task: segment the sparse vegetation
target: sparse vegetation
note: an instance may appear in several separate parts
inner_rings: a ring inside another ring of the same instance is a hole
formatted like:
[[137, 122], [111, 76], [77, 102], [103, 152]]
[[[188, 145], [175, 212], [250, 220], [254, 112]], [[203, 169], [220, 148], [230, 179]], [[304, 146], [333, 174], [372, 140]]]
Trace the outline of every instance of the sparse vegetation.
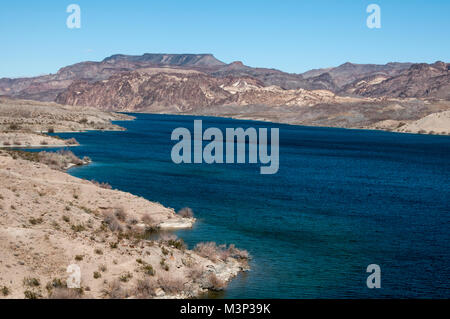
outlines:
[[247, 251], [238, 249], [234, 245], [230, 245], [227, 249], [227, 245], [222, 245], [218, 246], [215, 242], [209, 242], [207, 243], [200, 243], [195, 246], [194, 250], [201, 256], [209, 259], [214, 262], [221, 260], [226, 261], [227, 257], [231, 257], [242, 260], [249, 259], [249, 255]]
[[175, 248], [180, 250], [184, 250], [186, 249], [186, 245], [182, 239], [174, 240], [172, 239], [167, 242], [168, 244], [169, 245]]
[[128, 295], [127, 291], [123, 288], [119, 280], [115, 280], [109, 284], [103, 291], [103, 295], [111, 299], [123, 299], [127, 297]]
[[82, 289], [71, 289], [63, 287], [59, 288], [55, 288], [51, 293], [49, 298], [52, 299], [60, 300], [65, 299], [79, 299], [82, 297], [83, 291]]
[[84, 259], [84, 255], [76, 255], [75, 258], [76, 261], [82, 261]]
[[105, 182], [101, 182], [101, 183], [94, 180], [91, 180], [92, 183], [97, 186], [104, 189], [112, 189], [112, 186], [109, 184]]
[[93, 273], [93, 278], [96, 279], [101, 278], [101, 273], [96, 271]]
[[74, 232], [81, 232], [86, 230], [86, 227], [84, 225], [80, 224], [78, 225], [72, 225], [71, 228]]
[[43, 223], [43, 219], [41, 218], [33, 218], [29, 219], [30, 224], [34, 225], [41, 224]]
[[27, 290], [25, 292], [24, 290], [24, 295], [25, 299], [38, 299], [42, 297], [39, 293], [33, 291]]
[[155, 271], [152, 266], [153, 265], [148, 264], [144, 264], [142, 268], [145, 274], [152, 276], [156, 275], [155, 274]]
[[40, 286], [40, 282], [39, 279], [35, 278], [27, 277], [28, 278], [24, 278], [23, 283], [24, 286], [29, 287], [36, 287]]
[[157, 283], [156, 280], [152, 279], [148, 279], [144, 280], [138, 280], [135, 289], [134, 293], [137, 298], [144, 299], [153, 297], [156, 295], [155, 292], [156, 289], [159, 288]]
[[67, 140], [65, 140], [65, 144], [68, 145], [77, 145], [78, 143], [78, 142], [75, 138], [71, 138]]
[[130, 272], [126, 272], [122, 274], [121, 274], [119, 278], [120, 281], [123, 282], [128, 282], [133, 276]]
[[0, 289], [0, 290], [3, 296], [8, 296], [10, 293], [10, 289], [8, 287], [4, 286]]
[[226, 283], [217, 277], [215, 273], [211, 273], [208, 277], [208, 284], [205, 288], [216, 291], [220, 291], [224, 289], [226, 287]]
[[107, 225], [110, 230], [114, 232], [119, 231], [117, 232], [122, 232], [123, 230], [123, 228], [116, 216], [113, 212], [109, 211], [108, 211], [104, 213], [104, 217], [103, 221], [105, 225]]
[[170, 267], [169, 269], [169, 265], [166, 264], [166, 261], [163, 257], [160, 262], [160, 264], [161, 268], [165, 270], [165, 271], [169, 271]]
[[165, 292], [169, 294], [177, 294], [183, 291], [184, 287], [184, 283], [182, 279], [178, 277], [176, 277], [172, 274], [170, 273], [166, 273], [164, 274], [160, 274], [162, 275], [158, 278], [157, 283], [160, 287]]
[[118, 207], [114, 209], [114, 214], [117, 219], [122, 222], [126, 222], [125, 221], [127, 217], [128, 216], [123, 207]]
[[184, 218], [193, 218], [194, 214], [193, 215], [193, 210], [191, 208], [187, 207], [185, 207], [178, 211], [178, 215], [179, 215]]
[[61, 288], [67, 288], [67, 284], [62, 281], [61, 279], [57, 278], [56, 278], [49, 282], [47, 283], [46, 288], [50, 295], [54, 289]]

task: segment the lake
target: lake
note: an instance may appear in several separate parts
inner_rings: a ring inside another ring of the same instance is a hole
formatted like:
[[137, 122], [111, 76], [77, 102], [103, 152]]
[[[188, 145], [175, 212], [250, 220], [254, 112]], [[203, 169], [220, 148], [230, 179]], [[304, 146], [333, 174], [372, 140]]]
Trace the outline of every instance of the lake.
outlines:
[[[77, 177], [109, 183], [114, 187], [177, 209], [187, 206], [193, 209], [198, 220], [194, 228], [176, 232], [192, 248], [197, 242], [214, 241], [220, 244], [233, 244], [249, 251], [252, 257], [250, 271], [235, 278], [220, 298], [423, 298], [450, 297], [450, 137], [329, 128], [318, 128], [208, 117], [134, 114], [138, 120], [116, 123], [127, 128], [127, 132], [96, 132], [57, 134], [65, 138], [74, 137], [83, 145], [72, 150], [78, 155], [92, 157], [92, 165], [70, 169], [69, 173]], [[261, 176], [258, 164], [173, 164], [170, 154], [175, 141], [171, 141], [171, 132], [178, 127], [185, 127], [193, 131], [194, 119], [202, 119], [204, 129], [209, 127], [226, 128], [280, 128], [280, 161], [278, 174]], [[378, 264], [381, 268], [381, 289], [367, 289], [368, 264]]]

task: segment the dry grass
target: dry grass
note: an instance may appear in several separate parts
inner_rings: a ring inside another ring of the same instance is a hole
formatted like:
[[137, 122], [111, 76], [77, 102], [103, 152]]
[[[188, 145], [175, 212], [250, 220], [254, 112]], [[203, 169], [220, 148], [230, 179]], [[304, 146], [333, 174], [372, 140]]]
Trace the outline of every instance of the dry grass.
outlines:
[[168, 272], [166, 273], [162, 273], [159, 278], [158, 277], [157, 283], [164, 292], [168, 294], [177, 294], [181, 293], [184, 289], [184, 281], [179, 277], [177, 277], [173, 274]]
[[114, 214], [117, 219], [122, 222], [126, 222], [125, 221], [128, 215], [123, 207], [118, 207], [114, 209]]
[[104, 189], [112, 189], [112, 186], [109, 184], [105, 182], [98, 182], [94, 180], [91, 180], [91, 182], [95, 185]]
[[153, 298], [156, 294], [155, 295], [155, 290], [159, 287], [155, 279], [147, 279], [145, 280], [138, 280], [136, 285], [134, 289], [134, 295], [139, 299], [146, 299]]
[[219, 260], [226, 261], [230, 257], [238, 259], [243, 259], [241, 260], [249, 259], [249, 255], [247, 251], [238, 249], [234, 245], [230, 245], [227, 249], [226, 245], [218, 245], [214, 242], [209, 242], [205, 243], [200, 243], [196, 245], [194, 249], [199, 255], [208, 259], [216, 263]]
[[223, 290], [226, 286], [226, 283], [217, 277], [216, 274], [212, 273], [210, 273], [208, 277], [208, 287], [205, 288], [207, 288], [214, 291], [219, 291]]
[[108, 298], [113, 299], [123, 299], [128, 297], [129, 296], [127, 291], [122, 287], [122, 285], [119, 280], [115, 280], [109, 284], [103, 291], [103, 295]]
[[16, 150], [6, 150], [14, 159], [18, 159], [29, 160], [29, 161], [42, 163], [48, 165], [50, 168], [58, 170], [64, 170], [71, 165], [83, 165], [91, 160], [87, 157], [80, 159], [72, 152], [68, 150], [61, 150], [54, 152], [47, 152], [45, 151], [37, 153], [35, 152], [28, 152]]
[[123, 231], [123, 227], [117, 218], [115, 214], [111, 211], [108, 211], [104, 213], [104, 217], [103, 220], [110, 230], [114, 232], [121, 232]]
[[179, 215], [184, 218], [193, 218], [194, 214], [193, 215], [193, 210], [191, 208], [187, 207], [185, 207], [178, 211], [178, 215]]
[[59, 288], [55, 288], [51, 293], [49, 297], [49, 299], [81, 299], [82, 295], [81, 290], [79, 289]]
[[156, 224], [155, 220], [149, 215], [151, 214], [146, 213], [142, 216], [141, 220], [143, 223], [149, 226], [152, 226]]

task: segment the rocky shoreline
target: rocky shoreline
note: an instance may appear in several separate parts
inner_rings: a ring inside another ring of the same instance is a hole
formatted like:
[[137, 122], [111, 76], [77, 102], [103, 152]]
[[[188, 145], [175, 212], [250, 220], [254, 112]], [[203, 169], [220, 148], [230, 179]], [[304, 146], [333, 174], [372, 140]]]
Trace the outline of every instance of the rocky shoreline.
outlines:
[[[200, 243], [193, 250], [189, 250], [182, 240], [172, 235], [162, 235], [154, 240], [149, 239], [151, 234], [158, 234], [160, 230], [191, 228], [195, 222], [195, 218], [137, 196], [111, 188], [108, 184], [83, 180], [67, 174], [65, 170], [75, 165], [89, 164], [89, 159], [78, 159], [67, 151], [56, 153], [46, 152], [34, 153], [4, 149], [0, 153], [0, 298], [29, 299], [52, 298], [195, 298], [207, 290], [223, 290], [229, 281], [241, 271], [248, 270], [248, 253], [231, 246], [218, 246], [214, 243]], [[4, 129], [0, 131], [0, 139], [8, 135], [11, 124], [17, 125], [14, 134], [36, 134], [28, 131], [30, 118], [9, 117], [2, 116]], [[96, 111], [88, 116], [103, 119], [105, 128], [119, 129], [108, 121], [115, 119], [132, 119], [125, 115]], [[68, 268], [72, 266], [79, 267], [81, 283], [78, 289], [67, 288]], [[58, 114], [62, 117], [84, 118], [83, 110], [62, 109], [52, 105], [56, 109], [40, 113]], [[77, 123], [88, 129], [91, 121], [69, 121], [65, 118], [60, 122], [52, 123], [60, 129], [79, 129]], [[23, 107], [46, 108], [33, 102], [23, 102]], [[15, 111], [25, 111], [20, 104]], [[42, 130], [48, 125], [43, 118]], [[35, 127], [40, 125], [36, 122], [31, 124]], [[0, 115], [3, 109], [0, 102]]]

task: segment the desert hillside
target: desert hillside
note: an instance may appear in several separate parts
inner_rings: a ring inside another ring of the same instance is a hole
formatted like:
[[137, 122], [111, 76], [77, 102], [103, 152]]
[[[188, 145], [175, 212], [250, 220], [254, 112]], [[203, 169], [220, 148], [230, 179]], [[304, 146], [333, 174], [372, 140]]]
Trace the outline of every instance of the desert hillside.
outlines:
[[[31, 152], [12, 150], [11, 147], [40, 146], [75, 146], [77, 141], [65, 141], [39, 132], [47, 131], [50, 124], [56, 131], [76, 131], [92, 129], [122, 129], [109, 121], [132, 119], [127, 116], [93, 109], [6, 99], [1, 99], [0, 110], [2, 122], [0, 138], [6, 145], [0, 145], [0, 298], [183, 298], [194, 297], [209, 290], [222, 290], [237, 273], [247, 268], [248, 253], [231, 246], [218, 246], [214, 243], [200, 243], [190, 251], [182, 241], [169, 233], [170, 229], [191, 228], [196, 219], [188, 208], [178, 212], [134, 195], [112, 189], [108, 184], [83, 180], [69, 175], [63, 171], [75, 165], [86, 165], [92, 161], [88, 158], [80, 159], [68, 150], [53, 152]], [[67, 288], [68, 267], [74, 265], [81, 269], [81, 284], [78, 290]]]

